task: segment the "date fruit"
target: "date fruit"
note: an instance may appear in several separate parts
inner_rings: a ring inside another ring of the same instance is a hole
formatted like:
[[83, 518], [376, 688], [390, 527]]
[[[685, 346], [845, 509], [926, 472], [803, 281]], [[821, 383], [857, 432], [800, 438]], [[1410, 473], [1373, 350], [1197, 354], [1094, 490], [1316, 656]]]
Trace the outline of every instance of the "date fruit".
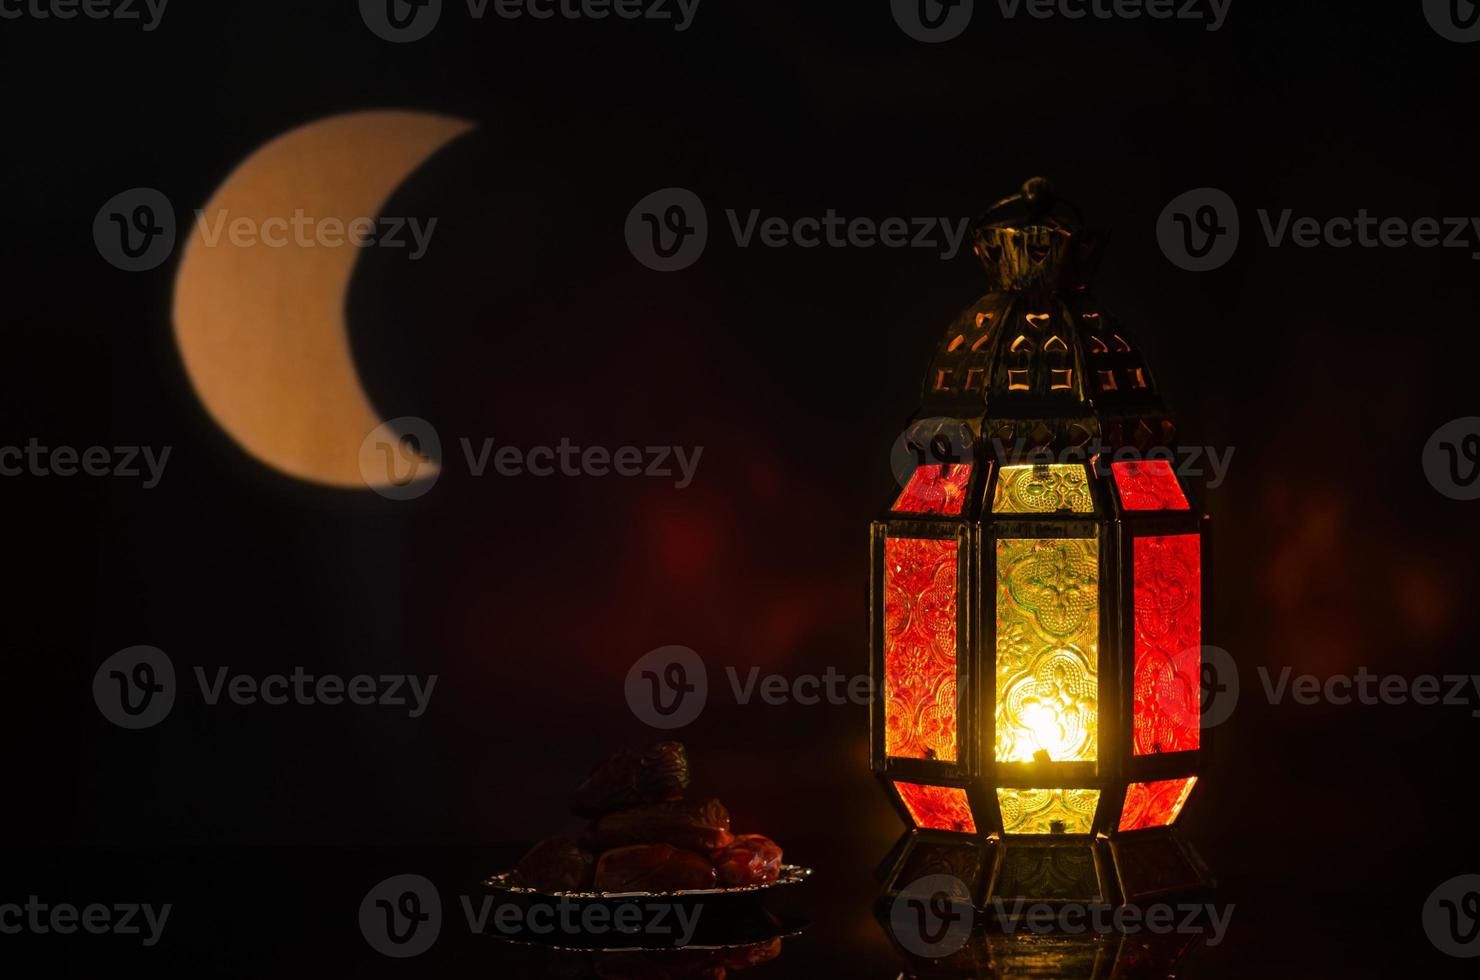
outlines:
[[611, 813], [597, 821], [591, 833], [594, 849], [598, 851], [639, 844], [664, 844], [705, 853], [726, 846], [731, 840], [729, 812], [718, 800], [712, 799], [699, 804], [681, 803], [660, 803]]
[[564, 837], [551, 837], [538, 842], [520, 861], [515, 869], [515, 877], [523, 885], [549, 892], [590, 890], [593, 879], [594, 859], [590, 853], [582, 849], [576, 842]]
[[681, 800], [690, 782], [689, 766], [684, 747], [680, 742], [658, 742], [641, 751], [622, 750], [599, 765], [574, 790], [570, 803], [572, 811], [579, 816], [597, 818], [614, 811], [650, 803]]
[[776, 881], [780, 873], [782, 858], [782, 850], [775, 842], [762, 835], [752, 834], [736, 837], [732, 843], [711, 855], [721, 884], [728, 887], [765, 884]]

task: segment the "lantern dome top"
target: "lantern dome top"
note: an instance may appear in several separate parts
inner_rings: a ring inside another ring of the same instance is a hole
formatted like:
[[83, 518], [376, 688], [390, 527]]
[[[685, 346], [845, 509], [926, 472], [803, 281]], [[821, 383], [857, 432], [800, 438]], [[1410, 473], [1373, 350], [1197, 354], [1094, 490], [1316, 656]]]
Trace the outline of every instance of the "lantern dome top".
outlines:
[[1016, 291], [1071, 292], [1085, 289], [1099, 259], [1104, 241], [1102, 236], [1083, 227], [1082, 215], [1075, 206], [1060, 199], [1048, 179], [1034, 176], [1024, 183], [1019, 193], [1000, 200], [977, 219], [973, 232], [973, 249], [984, 266], [994, 289]]
[[923, 403], [916, 419], [960, 431], [945, 441], [960, 447], [978, 438], [1021, 444], [1026, 450], [1132, 446], [1142, 449], [1174, 443], [1177, 431], [1166, 414], [1153, 376], [1131, 331], [1092, 297], [1088, 283], [1102, 253], [1105, 236], [1086, 228], [1079, 210], [1059, 197], [1046, 178], [1027, 180], [1019, 192], [992, 205], [974, 224], [974, 248], [989, 277], [988, 291], [950, 324], [938, 345], [925, 381]]

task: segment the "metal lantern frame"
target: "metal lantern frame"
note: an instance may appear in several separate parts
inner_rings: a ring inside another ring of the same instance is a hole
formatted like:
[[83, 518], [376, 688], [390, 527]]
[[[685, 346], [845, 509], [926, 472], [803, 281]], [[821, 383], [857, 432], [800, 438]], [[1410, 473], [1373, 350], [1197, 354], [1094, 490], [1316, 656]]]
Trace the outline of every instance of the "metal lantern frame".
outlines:
[[[1058, 205], [1042, 182], [1029, 182], [1023, 193], [996, 206], [1015, 205], [1017, 218], [982, 221], [975, 231], [976, 250], [993, 280], [993, 290], [952, 321], [927, 375], [923, 405], [904, 438], [914, 468], [898, 475], [905, 490], [871, 528], [869, 612], [871, 675], [876, 681], [870, 713], [871, 764], [903, 822], [911, 829], [886, 877], [886, 893], [908, 884], [898, 880], [916, 844], [985, 849], [984, 874], [972, 886], [982, 905], [996, 897], [1050, 901], [1139, 900], [1210, 887], [1211, 879], [1193, 850], [1175, 837], [1174, 826], [1190, 796], [1196, 798], [1210, 755], [1212, 729], [1202, 728], [1193, 750], [1136, 752], [1134, 744], [1136, 665], [1136, 542], [1191, 534], [1198, 538], [1199, 646], [1213, 633], [1210, 520], [1202, 513], [1200, 494], [1163, 461], [1172, 456], [1176, 432], [1156, 393], [1155, 382], [1122, 325], [1090, 298], [1086, 287], [1100, 239], [1053, 215]], [[1092, 760], [997, 761], [998, 542], [1094, 540], [1097, 612], [1096, 634], [1095, 749]], [[955, 567], [955, 759], [891, 756], [887, 750], [887, 573], [885, 562], [889, 539], [954, 541]], [[1051, 833], [1013, 834], [1004, 825], [998, 790], [1098, 791], [1092, 819], [1078, 834], [1056, 822]], [[993, 507], [1006, 474], [1068, 476], [1079, 466], [1093, 508], [1004, 513]], [[922, 827], [900, 793], [899, 783], [960, 790], [969, 806], [972, 829]], [[1188, 779], [1170, 820], [1159, 827], [1119, 829], [1130, 785]], [[1111, 462], [1161, 468], [1186, 500], [1185, 510], [1128, 507], [1121, 474]], [[1071, 856], [1082, 880], [1070, 887], [1024, 887], [1006, 869], [1012, 849], [1032, 849], [1035, 861]], [[934, 510], [903, 506], [918, 473], [944, 482], [955, 467], [970, 463], [969, 479], [956, 506]]]

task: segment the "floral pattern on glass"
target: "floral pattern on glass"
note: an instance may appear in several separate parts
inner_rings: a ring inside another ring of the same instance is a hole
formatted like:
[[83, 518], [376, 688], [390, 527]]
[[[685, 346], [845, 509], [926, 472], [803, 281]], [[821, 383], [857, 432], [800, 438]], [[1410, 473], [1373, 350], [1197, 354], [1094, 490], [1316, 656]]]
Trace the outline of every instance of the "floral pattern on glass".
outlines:
[[1090, 833], [1101, 793], [1099, 789], [1028, 789], [998, 788], [997, 795], [1005, 834], [1034, 835], [1080, 835]]
[[1128, 789], [1119, 824], [1119, 831], [1132, 831], [1141, 829], [1170, 826], [1177, 818], [1184, 806], [1196, 782], [1196, 776], [1145, 783], [1131, 783]]
[[1139, 537], [1133, 540], [1134, 590], [1134, 751], [1138, 755], [1196, 750], [1200, 744], [1201, 638], [1200, 538], [1195, 534]]
[[1090, 538], [1052, 538], [1048, 539], [999, 539], [996, 546], [997, 589], [996, 616], [996, 761], [1005, 762], [1055, 761], [1093, 761], [1097, 760], [1098, 720], [1098, 651], [1099, 607], [1097, 539]]
[[949, 516], [961, 515], [965, 502], [972, 471], [972, 463], [919, 466], [892, 507], [896, 513], [931, 513]]
[[976, 834], [976, 826], [966, 792], [963, 788], [900, 782], [895, 785], [906, 808], [917, 826], [924, 829], [939, 830], [970, 834]]
[[957, 757], [957, 540], [889, 538], [885, 542], [884, 655], [885, 747], [887, 756], [954, 762]]
[[1128, 511], [1184, 511], [1189, 509], [1189, 504], [1168, 460], [1135, 461], [1112, 462], [1111, 468], [1120, 496], [1123, 508]]
[[1093, 513], [1095, 508], [1084, 465], [1078, 464], [1007, 465], [1001, 468], [994, 495], [992, 513], [1000, 514], [1056, 513], [1065, 511], [1077, 513]]

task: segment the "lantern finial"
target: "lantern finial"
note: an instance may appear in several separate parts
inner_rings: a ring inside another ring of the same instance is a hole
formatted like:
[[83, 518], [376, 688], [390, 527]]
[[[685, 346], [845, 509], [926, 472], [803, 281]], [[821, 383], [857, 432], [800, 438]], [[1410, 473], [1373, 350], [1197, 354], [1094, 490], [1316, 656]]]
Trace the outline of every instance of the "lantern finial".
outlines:
[[1039, 176], [1034, 176], [1023, 183], [1021, 191], [1021, 197], [1027, 205], [1030, 213], [1036, 216], [1047, 214], [1052, 208], [1056, 200], [1056, 193], [1050, 181], [1046, 178]]

